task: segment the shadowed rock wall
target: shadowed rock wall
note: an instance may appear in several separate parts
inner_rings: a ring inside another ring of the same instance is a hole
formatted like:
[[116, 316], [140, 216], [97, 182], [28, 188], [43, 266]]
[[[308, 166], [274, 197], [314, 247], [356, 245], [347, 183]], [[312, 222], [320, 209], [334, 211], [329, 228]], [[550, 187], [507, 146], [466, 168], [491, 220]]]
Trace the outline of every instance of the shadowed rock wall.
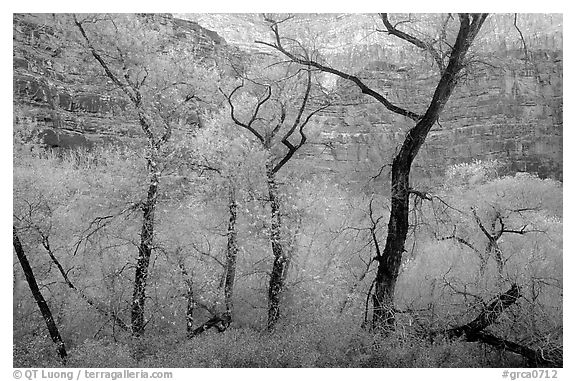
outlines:
[[[140, 128], [125, 114], [130, 105], [122, 98], [116, 98], [102, 93], [101, 86], [91, 85], [96, 74], [84, 69], [81, 64], [69, 65], [67, 59], [82, 60], [78, 57], [68, 57], [74, 53], [66, 52], [66, 47], [60, 47], [51, 28], [47, 26], [46, 19], [49, 15], [14, 14], [13, 19], [14, 44], [13, 63], [13, 88], [16, 123], [20, 117], [27, 123], [32, 124], [38, 132], [35, 137], [39, 144], [50, 147], [62, 147], [67, 148], [136, 138], [141, 136]], [[141, 15], [141, 17], [153, 17], [171, 34], [173, 43], [184, 43], [193, 45], [194, 54], [206, 61], [211, 59], [217, 67], [222, 63], [240, 59], [238, 51], [230, 46], [216, 33], [206, 29], [191, 21], [175, 19], [170, 15]], [[199, 114], [187, 116], [188, 123], [200, 123]]]

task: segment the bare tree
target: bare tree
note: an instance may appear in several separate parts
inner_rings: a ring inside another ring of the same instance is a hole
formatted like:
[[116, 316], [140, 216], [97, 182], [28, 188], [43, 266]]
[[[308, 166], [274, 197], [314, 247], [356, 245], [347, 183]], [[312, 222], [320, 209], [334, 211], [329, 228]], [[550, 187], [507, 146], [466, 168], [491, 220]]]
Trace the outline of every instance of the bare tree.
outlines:
[[[282, 233], [283, 223], [281, 207], [281, 201], [278, 187], [277, 174], [302, 146], [306, 143], [307, 139], [305, 128], [313, 116], [329, 106], [326, 105], [321, 106], [305, 114], [310, 101], [312, 88], [312, 69], [308, 67], [304, 70], [305, 86], [293, 121], [290, 126], [286, 122], [288, 103], [280, 100], [275, 100], [279, 105], [279, 113], [270, 124], [263, 123], [265, 110], [262, 108], [272, 104], [273, 86], [269, 84], [261, 84], [254, 82], [257, 87], [265, 89], [263, 93], [259, 98], [247, 121], [241, 121], [236, 108], [234, 97], [245, 85], [244, 81], [228, 94], [222, 92], [226, 98], [230, 107], [230, 116], [235, 124], [249, 132], [260, 144], [267, 153], [268, 157], [265, 164], [266, 177], [271, 221], [269, 233], [273, 258], [272, 270], [270, 276], [268, 292], [268, 312], [267, 329], [273, 329], [280, 315], [280, 295], [284, 287], [286, 275], [286, 268], [289, 261], [288, 252], [282, 242]], [[283, 153], [275, 158], [272, 151], [277, 148], [279, 142], [285, 148]], [[297, 72], [295, 76], [301, 76], [302, 72]], [[271, 105], [268, 110], [274, 110]]]
[[[195, 99], [195, 87], [179, 76], [184, 74], [177, 71], [168, 74], [166, 78], [160, 77], [171, 69], [165, 70], [167, 62], [152, 63], [148, 69], [146, 62], [130, 63], [130, 55], [117, 45], [111, 54], [104, 49], [111, 48], [100, 43], [98, 47], [84, 25], [96, 24], [102, 28], [109, 28], [118, 34], [119, 23], [111, 16], [85, 17], [80, 20], [74, 15], [74, 23], [81, 35], [89, 52], [103, 70], [106, 76], [127, 100], [134, 110], [140, 127], [148, 142], [146, 157], [148, 173], [148, 185], [145, 199], [138, 204], [143, 213], [134, 283], [131, 312], [132, 335], [138, 336], [143, 333], [146, 324], [144, 314], [146, 298], [146, 289], [150, 260], [154, 247], [155, 213], [159, 195], [159, 187], [162, 168], [163, 150], [172, 136], [173, 128], [177, 120], [172, 119], [182, 110], [184, 105]], [[167, 94], [178, 94], [177, 98], [167, 104], [162, 104]], [[158, 46], [153, 59], [163, 60], [162, 47]], [[121, 31], [129, 36], [132, 30]], [[159, 78], [154, 78], [154, 74], [162, 73]]]
[[391, 209], [385, 246], [381, 254], [377, 256], [378, 268], [375, 280], [375, 288], [373, 296], [373, 328], [392, 329], [395, 323], [394, 302], [394, 292], [403, 254], [409, 225], [410, 172], [412, 164], [432, 127], [437, 121], [458, 82], [465, 65], [468, 51], [486, 19], [487, 14], [459, 14], [459, 30], [454, 42], [448, 45], [451, 49], [448, 55], [437, 50], [433, 45], [403, 31], [391, 23], [387, 14], [380, 14], [387, 33], [416, 46], [423, 51], [431, 53], [440, 71], [440, 78], [425, 113], [421, 115], [392, 103], [386, 96], [370, 87], [359, 77], [344, 72], [309, 58], [305, 55], [293, 52], [284, 46], [286, 39], [282, 38], [279, 29], [280, 22], [268, 19], [274, 38], [273, 42], [256, 41], [275, 50], [293, 62], [331, 74], [352, 82], [365, 94], [375, 99], [390, 111], [412, 120], [415, 124], [407, 133], [401, 147], [393, 159], [391, 174]]

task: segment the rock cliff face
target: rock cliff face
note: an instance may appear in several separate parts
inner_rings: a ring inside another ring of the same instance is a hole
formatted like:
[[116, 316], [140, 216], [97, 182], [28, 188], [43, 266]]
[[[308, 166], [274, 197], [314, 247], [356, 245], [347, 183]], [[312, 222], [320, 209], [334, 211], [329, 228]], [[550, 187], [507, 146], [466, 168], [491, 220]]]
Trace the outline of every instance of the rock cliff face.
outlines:
[[[562, 53], [557, 51], [540, 51], [537, 58], [537, 66], [524, 62], [522, 51], [500, 52], [501, 67], [476, 67], [459, 86], [447, 105], [438, 124], [431, 132], [415, 163], [417, 175], [432, 178], [442, 174], [447, 165], [476, 160], [497, 159], [504, 165], [503, 173], [526, 171], [548, 178], [562, 179]], [[389, 163], [411, 123], [389, 112], [372, 99], [363, 95], [351, 85], [339, 80], [338, 84], [342, 105], [324, 113], [321, 130], [303, 153], [320, 161], [322, 166], [332, 170], [345, 166], [364, 172], [377, 173], [381, 165]], [[402, 67], [392, 67], [382, 62], [372, 62], [361, 74], [373, 87], [389, 95], [397, 104], [422, 112], [438, 77], [415, 72]]]
[[[414, 179], [432, 179], [443, 173], [447, 165], [479, 159], [497, 159], [505, 165], [504, 172], [526, 171], [562, 180], [562, 18], [557, 15], [524, 16], [524, 37], [530, 49], [529, 60], [521, 47], [517, 33], [505, 15], [495, 15], [479, 40], [473, 62], [417, 158]], [[50, 30], [42, 27], [42, 16], [14, 15], [14, 100], [18, 117], [32, 117], [44, 130], [40, 137], [48, 146], [72, 146], [130, 136], [136, 130], [116, 113], [126, 106], [122, 100], [107, 97], [80, 85], [79, 77], [90, 73], [74, 73], [53, 59], [59, 49], [50, 44]], [[351, 83], [327, 75], [324, 82], [338, 94], [338, 104], [320, 113], [308, 140], [295, 159], [314, 165], [321, 172], [346, 173], [364, 181], [377, 173], [383, 164], [389, 163], [411, 123], [405, 119], [389, 112], [370, 98], [362, 95]], [[424, 112], [438, 76], [419, 52], [374, 31], [375, 17], [363, 15], [309, 15], [298, 21], [299, 34], [310, 24], [323, 29], [320, 33], [306, 31], [307, 35], [322, 35], [327, 42], [323, 54], [331, 65], [357, 74], [372, 87], [386, 94], [393, 102], [418, 112]], [[155, 15], [161, 18], [176, 40], [197, 45], [199, 55], [218, 63], [223, 57], [240, 61], [242, 56], [263, 48], [253, 43], [255, 39], [270, 40], [266, 29], [255, 15], [186, 15], [187, 21], [166, 15]]]
[[[15, 118], [24, 118], [27, 122], [36, 125], [40, 144], [52, 147], [64, 147], [88, 146], [101, 143], [134, 138], [140, 134], [134, 123], [122, 116], [127, 106], [126, 100], [102, 94], [98, 87], [90, 86], [90, 77], [95, 74], [66, 65], [66, 59], [61, 59], [62, 51], [67, 47], [60, 47], [46, 21], [47, 15], [23, 15], [15, 14], [13, 18], [14, 45], [13, 60], [14, 73], [13, 78]], [[170, 34], [174, 44], [182, 43], [193, 44], [196, 55], [204, 60], [212, 60], [217, 67], [223, 62], [240, 59], [238, 50], [230, 46], [215, 32], [206, 29], [191, 21], [176, 19], [169, 15], [141, 15], [156, 18]], [[193, 115], [189, 118], [199, 122], [199, 115]]]
[[[447, 106], [438, 125], [431, 133], [415, 164], [417, 177], [433, 178], [443, 173], [447, 165], [481, 159], [497, 159], [504, 164], [502, 174], [525, 170], [543, 177], [562, 178], [562, 15], [518, 15], [517, 24], [523, 32], [522, 36], [530, 50], [528, 60], [512, 15], [497, 14], [490, 16], [475, 45], [474, 56], [478, 62], [472, 64]], [[376, 31], [379, 21], [376, 15], [325, 14], [321, 15], [300, 15], [283, 29], [289, 37], [291, 28], [302, 38], [314, 38], [326, 61], [334, 67], [356, 74], [372, 87], [385, 94], [396, 103], [412, 110], [424, 112], [438, 78], [417, 48]], [[335, 89], [339, 96], [339, 105], [329, 108], [319, 116], [321, 121], [312, 138], [299, 154], [298, 158], [307, 162], [313, 161], [320, 169], [338, 172], [358, 173], [358, 179], [365, 179], [377, 173], [383, 164], [389, 163], [411, 123], [403, 118], [389, 112], [372, 99], [361, 94], [355, 86], [334, 76], [325, 75], [324, 84]], [[264, 23], [253, 21], [263, 17], [256, 15], [182, 15], [213, 29], [246, 51], [266, 48], [255, 44], [253, 40], [271, 40], [271, 36]], [[413, 22], [415, 28], [438, 23], [440, 15], [429, 15]], [[410, 15], [393, 15], [396, 20], [408, 19]]]

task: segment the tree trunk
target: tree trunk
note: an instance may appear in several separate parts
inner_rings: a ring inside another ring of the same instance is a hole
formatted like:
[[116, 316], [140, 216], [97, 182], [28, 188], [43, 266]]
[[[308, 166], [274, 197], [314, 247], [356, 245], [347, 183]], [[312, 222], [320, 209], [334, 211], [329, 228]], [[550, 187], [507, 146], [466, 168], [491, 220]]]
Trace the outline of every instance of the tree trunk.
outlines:
[[280, 310], [279, 306], [280, 302], [280, 295], [284, 286], [284, 281], [283, 276], [286, 263], [286, 257], [281, 242], [281, 229], [282, 223], [281, 218], [277, 184], [275, 179], [275, 175], [271, 168], [267, 168], [267, 175], [269, 196], [271, 208], [271, 217], [270, 238], [274, 260], [270, 277], [268, 297], [268, 314], [267, 329], [272, 331], [279, 317]]
[[404, 245], [408, 230], [409, 194], [409, 180], [410, 164], [400, 154], [393, 160], [392, 171], [392, 205], [388, 228], [388, 233], [384, 250], [381, 256], [377, 257], [378, 263], [378, 268], [375, 280], [375, 290], [373, 296], [373, 328], [379, 329], [394, 326], [394, 291], [404, 249]]
[[377, 257], [378, 263], [378, 269], [375, 281], [375, 291], [373, 297], [373, 328], [386, 330], [393, 329], [394, 321], [394, 294], [408, 230], [409, 197], [410, 185], [410, 169], [415, 158], [424, 143], [431, 128], [437, 120], [457, 84], [457, 78], [464, 65], [465, 56], [486, 16], [474, 16], [471, 21], [468, 15], [460, 15], [461, 26], [447, 66], [443, 72], [432, 99], [425, 114], [408, 133], [399, 152], [394, 159], [392, 164], [391, 189], [391, 208], [385, 249], [381, 256]]
[[194, 300], [194, 295], [192, 286], [193, 286], [191, 279], [186, 279], [187, 290], [186, 297], [187, 301], [186, 314], [186, 325], [188, 338], [192, 335], [194, 323], [194, 319], [193, 315], [196, 304]]
[[224, 290], [226, 312], [231, 318], [233, 309], [233, 290], [235, 277], [237, 253], [238, 253], [237, 233], [236, 229], [237, 209], [236, 197], [234, 185], [230, 183], [229, 192], [229, 221], [227, 235], [228, 239], [227, 243], [226, 262], [226, 274]]
[[42, 314], [52, 340], [56, 345], [58, 354], [64, 363], [66, 362], [67, 354], [64, 343], [61, 337], [49, 307], [42, 294], [37, 284], [34, 274], [23, 249], [15, 228], [13, 226], [13, 245], [30, 289], [37, 304]]
[[186, 326], [187, 334], [188, 338], [192, 337], [194, 329], [194, 319], [193, 314], [196, 306], [196, 302], [194, 298], [193, 279], [193, 270], [190, 275], [187, 270], [183, 259], [181, 259], [177, 262], [183, 276], [186, 287], [186, 299], [187, 303], [186, 310]]
[[158, 194], [158, 175], [155, 160], [149, 159], [150, 181], [146, 200], [142, 207], [143, 213], [143, 219], [141, 231], [141, 240], [139, 248], [139, 254], [135, 274], [135, 279], [133, 295], [131, 315], [132, 327], [132, 335], [139, 336], [144, 333], [145, 324], [144, 311], [146, 296], [146, 289], [148, 273], [148, 269], [153, 248], [153, 241], [155, 217], [155, 211]]

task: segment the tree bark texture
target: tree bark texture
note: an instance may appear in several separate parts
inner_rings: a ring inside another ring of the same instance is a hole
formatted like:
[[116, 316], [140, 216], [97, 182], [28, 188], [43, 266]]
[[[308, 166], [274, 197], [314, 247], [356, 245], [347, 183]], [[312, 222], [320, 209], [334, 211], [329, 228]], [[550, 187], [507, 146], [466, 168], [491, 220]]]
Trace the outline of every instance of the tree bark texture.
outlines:
[[237, 254], [238, 253], [237, 232], [236, 228], [237, 212], [237, 205], [234, 185], [231, 184], [229, 188], [229, 201], [228, 205], [229, 213], [229, 220], [227, 234], [226, 271], [224, 290], [226, 312], [231, 318], [233, 310], [233, 291], [235, 278]]
[[283, 276], [287, 262], [284, 249], [281, 243], [281, 230], [282, 224], [278, 188], [275, 177], [275, 173], [268, 167], [267, 174], [267, 178], [270, 204], [271, 206], [271, 215], [270, 238], [273, 256], [273, 264], [270, 276], [268, 298], [268, 312], [267, 329], [272, 331], [278, 319], [280, 312], [280, 295], [284, 286], [284, 278]]
[[153, 241], [155, 217], [155, 211], [158, 195], [158, 175], [154, 160], [149, 160], [150, 180], [146, 201], [142, 204], [143, 218], [141, 232], [141, 239], [138, 252], [138, 256], [136, 268], [132, 304], [131, 312], [132, 332], [133, 336], [139, 336], [144, 333], [145, 323], [144, 314], [144, 310], [146, 298], [146, 289], [148, 274], [148, 270], [153, 247]]
[[56, 345], [57, 352], [62, 361], [66, 363], [67, 354], [65, 346], [55, 322], [51, 311], [38, 286], [32, 269], [23, 249], [15, 228], [13, 226], [13, 245], [30, 289], [37, 304], [40, 310], [47, 327], [52, 340]]
[[193, 286], [191, 279], [186, 279], [187, 290], [186, 295], [187, 304], [186, 311], [186, 321], [187, 335], [190, 337], [193, 331], [194, 321], [193, 313], [194, 313], [196, 303], [195, 303], [193, 290], [192, 286]]
[[193, 271], [188, 272], [184, 263], [184, 259], [178, 260], [178, 265], [181, 271], [186, 287], [186, 295], [185, 295], [187, 303], [186, 308], [186, 325], [187, 337], [191, 338], [194, 330], [194, 311], [197, 303], [194, 298], [193, 279]]

